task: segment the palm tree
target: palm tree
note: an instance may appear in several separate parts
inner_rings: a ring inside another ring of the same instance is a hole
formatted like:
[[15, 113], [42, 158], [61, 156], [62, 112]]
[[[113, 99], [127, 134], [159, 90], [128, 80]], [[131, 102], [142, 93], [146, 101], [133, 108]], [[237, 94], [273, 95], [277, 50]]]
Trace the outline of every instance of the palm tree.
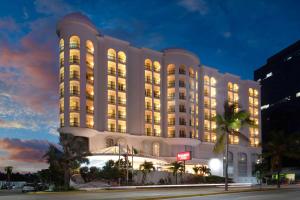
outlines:
[[237, 111], [239, 107], [237, 104], [230, 104], [227, 100], [224, 104], [224, 111], [223, 115], [217, 114], [216, 118], [217, 128], [217, 133], [218, 135], [216, 143], [213, 150], [215, 153], [219, 153], [224, 152], [224, 148], [225, 150], [225, 191], [228, 191], [228, 156], [229, 140], [229, 136], [238, 136], [243, 139], [247, 141], [249, 141], [249, 139], [239, 131], [244, 125], [252, 125], [252, 121], [249, 119], [249, 115], [250, 116], [248, 112], [244, 110]]
[[204, 165], [200, 166], [199, 170], [201, 174], [206, 175], [211, 175], [211, 169]]
[[193, 168], [193, 171], [195, 172], [196, 176], [200, 170], [200, 167], [195, 165]]
[[271, 159], [270, 160], [271, 170], [277, 172], [277, 187], [280, 188], [281, 181], [280, 180], [280, 175], [282, 168], [282, 161], [283, 157], [296, 158], [300, 158], [300, 136], [297, 134], [292, 135], [288, 136], [281, 131], [272, 131], [270, 135], [270, 141], [265, 145], [265, 149], [266, 151], [264, 154], [265, 158]]
[[171, 164], [172, 166], [168, 169], [172, 170], [173, 174], [173, 176], [175, 176], [176, 183], [177, 185], [177, 180], [178, 172], [179, 172], [183, 171], [184, 167], [182, 162], [180, 162], [174, 161], [176, 162], [172, 162]]
[[142, 180], [143, 185], [145, 181], [148, 173], [150, 173], [150, 172], [155, 170], [155, 168], [152, 162], [150, 162], [144, 161], [144, 163], [140, 165], [140, 170], [142, 170], [143, 175]]
[[7, 180], [10, 185], [11, 178], [13, 167], [11, 166], [6, 166], [4, 169], [6, 173], [7, 177]]

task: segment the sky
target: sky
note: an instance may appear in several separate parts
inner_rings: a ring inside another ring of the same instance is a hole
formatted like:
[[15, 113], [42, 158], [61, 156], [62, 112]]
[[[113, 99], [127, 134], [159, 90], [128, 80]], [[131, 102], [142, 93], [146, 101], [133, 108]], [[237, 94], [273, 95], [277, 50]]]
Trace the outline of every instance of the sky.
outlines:
[[216, 68], [223, 72], [227, 72], [239, 75], [243, 79], [253, 79], [253, 71], [264, 64], [267, 58], [296, 41], [300, 39], [300, 1], [294, 0], [157, 0], [150, 1], [136, 0], [71, 0], [67, 1], [59, 0], [10, 0], [0, 6], [0, 170], [9, 165], [14, 166], [14, 171], [31, 172], [47, 167], [42, 157], [49, 144], [58, 142], [58, 39], [56, 33], [56, 24], [61, 17], [72, 12], [81, 12], [91, 19], [102, 34], [111, 36], [128, 41], [134, 46], [151, 48], [157, 50], [173, 47], [184, 48], [198, 55], [202, 64]]

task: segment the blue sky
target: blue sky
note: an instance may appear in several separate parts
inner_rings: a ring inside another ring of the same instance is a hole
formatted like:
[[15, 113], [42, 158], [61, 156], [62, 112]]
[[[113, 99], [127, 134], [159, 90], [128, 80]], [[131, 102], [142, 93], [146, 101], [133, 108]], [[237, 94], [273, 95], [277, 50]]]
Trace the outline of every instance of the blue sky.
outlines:
[[[87, 15], [92, 20], [102, 33], [128, 41], [134, 46], [151, 48], [158, 50], [170, 47], [176, 47], [185, 48], [197, 54], [203, 64], [217, 68], [222, 72], [228, 72], [236, 74], [245, 79], [252, 79], [254, 70], [265, 63], [266, 59], [283, 48], [298, 40], [300, 35], [300, 1], [293, 0], [167, 0], [142, 1], [138, 0], [125, 1], [113, 0], [74, 0], [70, 1], [56, 0], [38, 0], [32, 1], [12, 0], [0, 6], [0, 142], [1, 146], [0, 157], [0, 167], [11, 163], [19, 170], [27, 170], [26, 162], [33, 162], [25, 157], [23, 161], [17, 154], [20, 150], [32, 152], [46, 149], [41, 145], [31, 145], [35, 143], [44, 144], [49, 142], [56, 143], [58, 139], [56, 130], [58, 123], [57, 93], [58, 89], [58, 58], [57, 37], [55, 31], [56, 23], [61, 17], [70, 12], [79, 11]], [[37, 166], [42, 165], [41, 160], [37, 159]]]

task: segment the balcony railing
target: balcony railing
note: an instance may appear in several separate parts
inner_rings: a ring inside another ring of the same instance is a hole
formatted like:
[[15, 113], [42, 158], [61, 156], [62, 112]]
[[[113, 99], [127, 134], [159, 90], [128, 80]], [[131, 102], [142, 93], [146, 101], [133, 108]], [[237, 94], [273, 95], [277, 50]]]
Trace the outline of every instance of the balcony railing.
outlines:
[[152, 110], [152, 107], [149, 105], [145, 105], [145, 109], [148, 110]]
[[151, 71], [151, 66], [149, 65], [145, 65], [145, 69]]
[[86, 47], [86, 50], [88, 53], [93, 55], [94, 54], [94, 50], [88, 47]]
[[70, 90], [70, 95], [73, 96], [79, 96], [80, 94], [79, 90]]
[[69, 46], [71, 50], [72, 49], [78, 49], [80, 46], [80, 44], [75, 42], [71, 42]]
[[168, 82], [168, 87], [175, 87], [175, 81], [173, 82]]
[[116, 62], [114, 61], [116, 61], [116, 57], [111, 55], [109, 55], [107, 56], [108, 60]]
[[108, 131], [112, 132], [116, 132], [116, 128], [114, 127], [110, 127], [109, 126]]
[[73, 73], [75, 72], [71, 73], [70, 74], [70, 79], [75, 80], [79, 80], [80, 78], [80, 77], [79, 73]]
[[186, 98], [186, 96], [182, 95], [180, 95], [179, 98], [181, 100], [185, 100]]
[[92, 63], [88, 61], [86, 61], [86, 66], [89, 68], [93, 69], [93, 67], [94, 67]]
[[152, 93], [150, 92], [145, 92], [145, 96], [148, 97], [152, 97]]
[[118, 62], [122, 64], [125, 64], [126, 62], [126, 60], [124, 59], [118, 58]]
[[160, 107], [156, 106], [154, 106], [154, 111], [160, 111]]
[[154, 124], [156, 125], [160, 125], [160, 120], [158, 120], [154, 119]]
[[175, 100], [175, 95], [170, 95], [172, 96], [168, 96], [168, 100], [170, 101], [171, 100]]
[[109, 88], [107, 89], [114, 90], [116, 89], [116, 84], [113, 84], [109, 83], [107, 87]]
[[108, 103], [111, 104], [116, 104], [116, 99], [112, 98], [108, 98]]
[[152, 123], [152, 119], [150, 118], [146, 118], [145, 121], [147, 123]]
[[175, 74], [175, 70], [169, 70], [168, 73], [168, 75], [174, 75]]
[[159, 74], [160, 70], [158, 67], [154, 67], [153, 70], [154, 72], [158, 72]]
[[80, 110], [79, 106], [70, 106], [70, 111], [73, 112], [79, 112]]
[[181, 69], [179, 69], [179, 74], [185, 75], [186, 73], [186, 71]]
[[64, 50], [64, 45], [62, 45], [60, 46], [59, 47], [60, 52]]
[[90, 94], [91, 93], [86, 92], [86, 98], [92, 100], [94, 100], [94, 95]]
[[160, 85], [160, 80], [155, 78], [153, 78], [153, 83], [156, 85]]
[[179, 125], [186, 125], [186, 121], [179, 121]]
[[71, 57], [69, 61], [69, 63], [75, 65], [79, 65], [80, 63], [80, 59], [76, 57], [71, 58], [73, 57]]
[[88, 106], [86, 108], [86, 112], [89, 114], [94, 114], [94, 110], [92, 109]]
[[126, 73], [122, 70], [118, 70], [118, 77], [125, 78], [126, 78]]
[[170, 121], [169, 120], [168, 125], [171, 126], [175, 125], [175, 121]]
[[60, 68], [64, 67], [64, 59], [60, 59], [59, 64]]
[[60, 91], [60, 98], [63, 98], [64, 96], [64, 91]]
[[118, 105], [125, 106], [126, 106], [126, 100], [122, 99], [118, 99]]
[[159, 99], [160, 98], [160, 94], [154, 93], [153, 97], [154, 95], [154, 99], [155, 98]]
[[115, 76], [116, 76], [116, 70], [112, 69], [108, 69], [108, 75]]
[[116, 114], [114, 113], [108, 113], [108, 118], [112, 119], [116, 119]]
[[175, 111], [175, 107], [170, 107], [172, 108], [168, 108], [168, 113], [174, 113]]
[[79, 122], [73, 121], [75, 122], [70, 122], [70, 126], [73, 127], [79, 127]]
[[122, 128], [118, 128], [117, 131], [121, 133], [126, 133], [126, 129]]
[[186, 109], [184, 108], [179, 108], [179, 112], [185, 113], [186, 111]]
[[150, 78], [145, 78], [145, 83], [147, 83], [151, 84], [152, 83], [152, 79]]
[[118, 114], [118, 119], [122, 120], [126, 120], [126, 115], [124, 114]]

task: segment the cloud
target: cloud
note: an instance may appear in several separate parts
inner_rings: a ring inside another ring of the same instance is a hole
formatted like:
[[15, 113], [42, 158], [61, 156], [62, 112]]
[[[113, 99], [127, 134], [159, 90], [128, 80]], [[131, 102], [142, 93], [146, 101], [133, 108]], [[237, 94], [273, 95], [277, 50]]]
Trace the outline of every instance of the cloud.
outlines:
[[201, 14], [201, 15], [205, 15], [207, 14], [209, 10], [207, 5], [205, 1], [203, 0], [181, 0], [178, 2], [178, 6], [179, 5], [183, 7], [190, 12], [197, 12]]
[[0, 119], [0, 128], [4, 128], [15, 129], [26, 129], [26, 126], [20, 122], [16, 121], [5, 121]]
[[13, 18], [9, 17], [3, 17], [5, 18], [0, 18], [0, 30], [9, 31], [17, 31], [19, 28], [17, 24]]
[[70, 12], [75, 9], [69, 4], [61, 0], [51, 0], [51, 4], [49, 1], [50, 0], [36, 0], [34, 4], [35, 4], [36, 11], [43, 14], [52, 15], [62, 15]]
[[0, 144], [2, 151], [6, 152], [6, 155], [4, 159], [2, 156], [2, 160], [5, 159], [17, 161], [22, 162], [29, 162], [34, 163], [45, 162], [45, 160], [43, 157], [48, 148], [50, 143], [48, 141], [44, 140], [27, 140], [15, 139], [3, 138], [5, 139], [0, 139]]

